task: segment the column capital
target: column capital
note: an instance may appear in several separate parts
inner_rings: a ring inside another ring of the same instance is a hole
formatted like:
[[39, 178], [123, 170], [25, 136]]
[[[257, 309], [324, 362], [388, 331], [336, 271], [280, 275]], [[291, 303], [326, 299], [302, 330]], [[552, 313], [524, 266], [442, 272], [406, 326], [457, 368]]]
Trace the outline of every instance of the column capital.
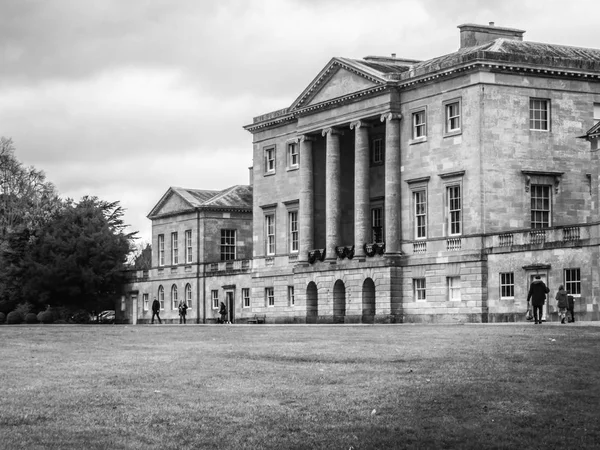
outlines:
[[334, 135], [343, 135], [343, 131], [340, 130], [332, 127], [330, 127], [322, 130], [322, 136], [325, 136], [329, 134]]
[[316, 141], [316, 137], [312, 135], [302, 135], [298, 137], [298, 141], [301, 143], [305, 141], [308, 142], [312, 142]]
[[389, 121], [394, 120], [400, 120], [402, 119], [402, 115], [400, 113], [388, 112], [383, 114], [382, 114], [380, 118], [381, 122]]
[[350, 123], [350, 128], [351, 130], [355, 129], [364, 128], [369, 128], [373, 126], [363, 120], [357, 120]]

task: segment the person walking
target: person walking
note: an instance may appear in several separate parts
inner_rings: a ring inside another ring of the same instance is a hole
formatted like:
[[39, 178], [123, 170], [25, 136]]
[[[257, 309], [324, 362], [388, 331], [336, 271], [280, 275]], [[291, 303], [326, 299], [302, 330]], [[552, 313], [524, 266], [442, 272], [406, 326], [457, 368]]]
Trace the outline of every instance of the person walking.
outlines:
[[528, 304], [530, 300], [533, 307], [533, 311], [535, 324], [542, 324], [543, 307], [545, 303], [546, 295], [549, 291], [549, 289], [541, 279], [541, 275], [536, 275], [534, 280], [531, 284], [529, 290], [527, 298]]
[[567, 293], [567, 297], [568, 309], [570, 316], [568, 320], [568, 322], [575, 322], [574, 315], [574, 297], [570, 292], [568, 289]]
[[162, 322], [159, 314], [160, 310], [160, 304], [159, 302], [155, 297], [152, 304], [152, 318], [151, 323], [154, 324], [154, 317], [156, 316], [160, 324], [162, 324]]
[[221, 321], [221, 323], [226, 323], [227, 321], [227, 309], [224, 303], [222, 301], [220, 304], [220, 308], [219, 312]]
[[186, 303], [187, 302], [180, 301], [178, 307], [180, 321], [178, 322], [181, 324], [186, 324], [186, 316], [188, 307]]
[[568, 306], [568, 298], [567, 293], [562, 285], [560, 285], [555, 297], [557, 301], [558, 312], [559, 318], [562, 324], [566, 323], [566, 314]]

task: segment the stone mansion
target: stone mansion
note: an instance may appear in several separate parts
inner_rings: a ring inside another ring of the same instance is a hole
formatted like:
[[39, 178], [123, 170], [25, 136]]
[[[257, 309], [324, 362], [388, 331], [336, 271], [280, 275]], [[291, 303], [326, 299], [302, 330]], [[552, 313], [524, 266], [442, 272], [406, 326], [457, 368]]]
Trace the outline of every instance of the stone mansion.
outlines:
[[576, 297], [576, 318], [600, 321], [600, 218], [599, 195], [600, 50], [524, 41], [524, 31], [490, 25], [460, 24], [459, 50], [424, 62], [396, 57], [333, 58], [288, 107], [258, 116], [245, 128], [253, 136], [253, 162], [250, 186], [234, 186], [221, 192], [171, 187], [148, 215], [152, 223], [152, 268], [134, 274], [116, 311], [121, 322], [147, 323], [151, 316], [150, 306], [155, 296], [161, 303], [161, 318], [177, 321], [177, 303], [182, 299], [190, 304], [188, 322], [213, 323], [221, 302], [225, 303], [232, 323], [375, 323], [524, 321], [528, 288], [533, 277], [540, 274], [550, 288], [544, 319], [556, 321], [555, 294], [561, 283]]

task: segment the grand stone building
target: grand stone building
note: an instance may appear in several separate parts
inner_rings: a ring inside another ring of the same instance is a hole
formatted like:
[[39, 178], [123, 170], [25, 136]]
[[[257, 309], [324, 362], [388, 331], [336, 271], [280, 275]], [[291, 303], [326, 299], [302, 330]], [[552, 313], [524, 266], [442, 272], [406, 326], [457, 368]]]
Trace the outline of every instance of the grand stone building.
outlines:
[[[231, 299], [238, 323], [264, 316], [267, 322], [296, 323], [450, 322], [461, 321], [483, 322], [523, 320], [529, 283], [535, 275], [542, 275], [552, 291], [545, 319], [555, 321], [554, 294], [561, 283], [576, 296], [576, 314], [580, 319], [599, 320], [599, 242], [597, 126], [600, 116], [600, 50], [523, 41], [524, 30], [469, 24], [460, 26], [460, 47], [456, 52], [426, 61], [409, 60], [398, 57], [333, 58], [288, 107], [255, 117], [245, 128], [253, 135], [252, 197], [251, 237], [244, 248], [252, 247], [252, 256], [243, 274], [221, 271], [220, 293], [235, 284]], [[156, 280], [137, 280], [144, 283], [129, 286], [132, 299], [147, 288], [151, 296], [157, 288]], [[160, 223], [164, 234], [178, 222], [177, 214], [170, 214]], [[198, 288], [198, 302], [209, 303], [215, 289]], [[197, 322], [212, 318], [213, 309], [198, 305]], [[190, 279], [204, 280], [204, 271], [192, 265]], [[194, 239], [216, 239], [222, 226], [216, 223], [213, 238], [204, 233]], [[181, 266], [171, 266], [162, 275], [164, 281]], [[160, 248], [157, 229], [153, 234], [153, 249]], [[205, 260], [199, 265], [222, 264]]]
[[522, 320], [530, 279], [539, 273], [550, 285], [552, 300], [546, 314], [552, 316], [556, 288], [563, 283], [576, 296], [578, 316], [598, 319], [598, 216], [596, 162], [592, 160], [589, 143], [578, 138], [600, 119], [600, 50], [525, 42], [523, 30], [466, 24], [460, 26], [460, 48], [454, 53], [422, 62], [395, 57], [333, 58], [289, 107], [256, 117], [246, 128], [253, 136], [254, 166], [254, 246], [252, 296], [256, 311], [267, 313], [273, 320], [307, 322], [384, 322], [493, 321]]

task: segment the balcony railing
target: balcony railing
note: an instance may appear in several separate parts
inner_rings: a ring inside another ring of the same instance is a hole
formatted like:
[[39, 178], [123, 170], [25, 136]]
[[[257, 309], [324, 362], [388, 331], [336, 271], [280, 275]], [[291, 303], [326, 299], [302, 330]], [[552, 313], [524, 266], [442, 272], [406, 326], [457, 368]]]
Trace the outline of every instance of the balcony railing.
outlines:
[[209, 272], [218, 272], [222, 271], [229, 272], [233, 271], [246, 270], [251, 267], [249, 260], [230, 260], [228, 261], [224, 261], [216, 263], [210, 263], [207, 268]]
[[417, 254], [426, 253], [427, 249], [427, 242], [425, 241], [419, 241], [421, 242], [417, 242], [413, 243], [413, 253]]
[[458, 238], [448, 238], [446, 241], [446, 247], [447, 251], [456, 251], [461, 250], [462, 246], [462, 240], [459, 236]]
[[531, 230], [529, 233], [529, 238], [530, 244], [543, 244], [546, 240], [546, 234], [545, 230]]

